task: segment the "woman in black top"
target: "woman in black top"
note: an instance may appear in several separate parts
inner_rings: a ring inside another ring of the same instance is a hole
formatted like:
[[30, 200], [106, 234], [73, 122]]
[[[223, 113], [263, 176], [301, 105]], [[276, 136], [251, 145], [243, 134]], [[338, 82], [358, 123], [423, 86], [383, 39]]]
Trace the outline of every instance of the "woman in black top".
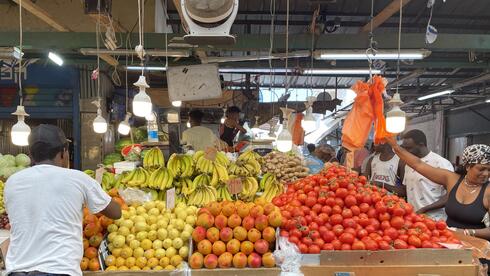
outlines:
[[490, 188], [488, 188], [490, 171], [490, 146], [482, 144], [474, 145], [467, 147], [463, 152], [462, 161], [466, 172], [462, 174], [455, 173], [444, 169], [435, 168], [429, 165], [399, 146], [393, 138], [387, 140], [401, 160], [405, 161], [407, 165], [428, 179], [445, 187], [449, 194], [445, 207], [448, 218], [447, 221], [448, 226], [456, 228], [465, 234], [488, 240], [490, 240], [490, 222], [487, 214], [490, 207]]
[[220, 139], [227, 143], [229, 147], [233, 147], [233, 142], [238, 132], [247, 133], [246, 129], [242, 127], [239, 123], [239, 119], [240, 109], [235, 106], [231, 106], [226, 111], [226, 118], [224, 123], [220, 127]]

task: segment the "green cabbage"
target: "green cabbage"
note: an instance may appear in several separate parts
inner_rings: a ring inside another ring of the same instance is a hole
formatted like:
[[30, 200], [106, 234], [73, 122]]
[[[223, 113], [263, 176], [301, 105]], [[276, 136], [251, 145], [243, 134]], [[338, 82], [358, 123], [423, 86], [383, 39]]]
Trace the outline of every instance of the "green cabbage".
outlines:
[[8, 154], [1, 157], [0, 158], [0, 168], [11, 167], [15, 167], [16, 165], [16, 161], [14, 156], [9, 154]]
[[4, 168], [0, 168], [0, 176], [4, 176], [2, 177], [7, 178], [9, 177], [15, 173], [17, 172], [17, 167], [2, 167]]
[[26, 154], [20, 153], [22, 154], [18, 154], [15, 158], [15, 162], [17, 166], [26, 167], [31, 165], [31, 159]]

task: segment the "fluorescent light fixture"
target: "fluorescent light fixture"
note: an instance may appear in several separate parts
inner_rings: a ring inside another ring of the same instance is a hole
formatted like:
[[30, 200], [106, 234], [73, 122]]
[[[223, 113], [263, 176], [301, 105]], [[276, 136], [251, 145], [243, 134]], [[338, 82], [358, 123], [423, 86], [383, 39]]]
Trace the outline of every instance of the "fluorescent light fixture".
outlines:
[[53, 52], [49, 52], [48, 56], [50, 60], [57, 64], [58, 66], [62, 66], [63, 64], [63, 59], [57, 54]]
[[126, 69], [130, 71], [141, 71], [143, 68], [146, 71], [166, 71], [167, 68], [166, 67], [148, 66], [144, 67], [140, 66], [127, 66]]
[[439, 92], [438, 92], [423, 96], [418, 98], [419, 101], [423, 101], [429, 99], [441, 96], [453, 93], [456, 90], [450, 89], [446, 90], [443, 91]]
[[[277, 59], [282, 59], [286, 58], [286, 53], [272, 53], [274, 54], [260, 55], [239, 56], [219, 57], [208, 57], [206, 62], [213, 63], [233, 62], [248, 61], [266, 60]], [[310, 51], [306, 50], [299, 51], [288, 52], [287, 58], [299, 58], [310, 57]]]
[[490, 98], [485, 101], [486, 103], [490, 103]]
[[[370, 73], [369, 69], [304, 69], [303, 74], [307, 75], [311, 74], [316, 75], [369, 75]], [[372, 69], [371, 72], [373, 74], [381, 74], [381, 70], [376, 69]]]
[[[0, 48], [0, 58], [14, 58], [18, 60], [19, 60], [21, 56], [21, 52], [19, 48], [17, 47], [4, 47]], [[22, 53], [22, 55], [23, 57], [24, 53]]]
[[219, 68], [219, 72], [222, 73], [269, 73], [272, 71], [272, 73], [280, 73], [278, 74], [289, 72], [287, 73], [292, 73], [294, 69], [278, 68], [274, 68], [271, 70], [270, 68], [247, 68], [243, 67], [245, 68]]
[[[136, 55], [136, 51], [132, 50], [119, 49], [115, 50], [101, 49], [97, 50], [96, 48], [81, 48], [80, 51], [83, 55], [95, 55], [102, 54], [117, 55], [121, 56], [126, 55]], [[167, 50], [163, 49], [161, 50], [145, 50], [145, 54], [151, 56], [158, 57], [162, 57], [166, 56], [171, 57], [189, 57], [190, 55], [188, 50]]]
[[182, 105], [182, 101], [172, 101], [172, 106], [177, 107], [181, 107]]
[[314, 56], [316, 59], [329, 60], [368, 60], [368, 56], [370, 59], [385, 60], [396, 60], [399, 58], [405, 60], [418, 60], [423, 59], [431, 54], [431, 51], [424, 49], [417, 49], [413, 50], [401, 50], [399, 55], [397, 50], [378, 50], [375, 55], [371, 54], [373, 53], [367, 54], [365, 50], [317, 50], [314, 52]]

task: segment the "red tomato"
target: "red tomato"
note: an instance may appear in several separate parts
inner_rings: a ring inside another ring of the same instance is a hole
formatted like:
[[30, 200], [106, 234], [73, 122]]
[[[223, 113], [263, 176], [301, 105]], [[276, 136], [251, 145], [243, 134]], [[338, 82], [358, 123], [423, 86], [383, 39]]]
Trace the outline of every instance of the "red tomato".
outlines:
[[320, 194], [317, 200], [317, 203], [321, 205], [321, 206], [325, 205], [326, 199], [325, 194], [326, 196], [326, 193], [320, 192]]
[[380, 225], [381, 229], [383, 230], [387, 229], [391, 227], [391, 225], [389, 221], [382, 221]]
[[388, 228], [384, 231], [384, 235], [388, 236], [390, 239], [395, 240], [399, 235], [398, 231], [395, 228], [391, 227], [389, 228]]
[[365, 227], [365, 230], [369, 233], [374, 233], [376, 230], [373, 225], [369, 225]]
[[321, 247], [315, 244], [313, 245], [311, 245], [308, 250], [308, 253], [311, 254], [319, 254], [321, 250]]
[[298, 247], [298, 248], [302, 254], [307, 254], [308, 252], [308, 246], [302, 243], [300, 243]]
[[291, 236], [288, 238], [289, 242], [296, 244], [300, 243], [299, 242], [299, 241], [298, 237], [294, 236]]
[[403, 241], [408, 242], [408, 237], [410, 236], [406, 235], [399, 235], [398, 238], [399, 239]]
[[338, 188], [335, 192], [336, 197], [344, 199], [348, 194], [348, 190], [345, 188]]
[[338, 205], [334, 205], [336, 206], [333, 206], [332, 210], [332, 214], [341, 214], [343, 209]]
[[391, 250], [392, 248], [389, 243], [388, 241], [382, 240], [384, 241], [379, 241], [378, 244], [380, 250]]
[[349, 209], [343, 209], [342, 213], [341, 213], [343, 218], [345, 219], [350, 218], [354, 217], [353, 216], [353, 212]]
[[355, 197], [356, 196], [351, 195], [347, 195], [344, 199], [344, 202], [347, 207], [351, 207], [355, 205], [357, 205], [357, 201]]
[[424, 232], [428, 230], [428, 227], [422, 222], [416, 222], [413, 224], [413, 228], [414, 228], [418, 229], [417, 228], [421, 231]]
[[321, 213], [322, 209], [323, 206], [321, 204], [317, 203], [311, 207], [311, 210], [317, 213], [317, 214], [320, 213]]
[[367, 213], [369, 211], [370, 207], [371, 206], [367, 203], [361, 203], [359, 206], [361, 213]]
[[379, 221], [375, 220], [377, 219], [371, 218], [370, 221], [370, 225], [372, 225], [376, 231], [377, 230], [380, 228], [380, 224]]
[[336, 234], [332, 231], [327, 231], [326, 233], [322, 235], [322, 239], [326, 242], [328, 243], [331, 242], [336, 239]]
[[313, 240], [309, 237], [303, 237], [301, 241], [302, 243], [308, 246], [311, 246], [313, 244]]
[[330, 243], [325, 243], [322, 248], [322, 250], [334, 250], [334, 246]]
[[368, 204], [368, 205], [372, 204], [372, 198], [370, 194], [365, 194], [363, 197], [362, 202]]
[[425, 248], [433, 248], [433, 243], [429, 241], [423, 241], [422, 244], [422, 246], [420, 247]]
[[341, 248], [340, 250], [345, 251], [351, 250], [351, 245], [349, 244], [343, 244], [342, 243]]
[[344, 233], [349, 233], [353, 235], [354, 236], [358, 235], [357, 234], [357, 230], [353, 228], [345, 228], [344, 231]]
[[437, 223], [436, 221], [436, 228], [439, 230], [445, 230], [447, 227], [446, 222], [442, 221], [438, 221]]
[[280, 236], [285, 237], [289, 237], [289, 232], [286, 230], [281, 230], [280, 232]]
[[354, 216], [358, 216], [361, 212], [360, 207], [356, 205], [355, 206], [351, 206], [350, 209], [352, 212]]
[[314, 240], [320, 238], [320, 235], [319, 231], [315, 230], [312, 231], [310, 231], [309, 236], [309, 237]]
[[316, 203], [316, 198], [311, 196], [308, 196], [305, 201], [306, 202], [304, 202], [306, 206], [311, 207], [313, 207]]
[[336, 205], [340, 206], [339, 207], [343, 208], [345, 204], [342, 198], [336, 197], [335, 199]]
[[349, 245], [353, 243], [355, 238], [351, 233], [344, 233], [340, 235], [339, 240], [344, 244], [349, 244]]
[[340, 250], [342, 246], [342, 243], [337, 239], [333, 240], [331, 243], [333, 246], [335, 250]]
[[423, 233], [419, 235], [420, 240], [422, 241], [426, 241], [430, 240], [430, 235], [427, 234], [427, 233]]
[[378, 217], [378, 213], [376, 209], [372, 208], [367, 212], [368, 217], [371, 218], [376, 218]]
[[404, 241], [400, 239], [396, 239], [394, 242], [394, 248], [397, 249], [408, 249], [408, 244]]
[[370, 219], [366, 216], [368, 215], [362, 214], [359, 216], [358, 223], [358, 224], [362, 226], [363, 227], [365, 227], [369, 225], [370, 223]]
[[393, 216], [404, 216], [405, 214], [405, 210], [403, 208], [399, 207], [395, 207], [392, 212]]
[[380, 201], [375, 204], [375, 208], [378, 213], [385, 213], [387, 210], [386, 204], [384, 202]]
[[352, 245], [352, 250], [365, 250], [366, 248], [365, 244], [361, 241], [354, 241], [354, 243]]
[[298, 239], [302, 237], [302, 234], [300, 230], [298, 229], [294, 229], [290, 231], [289, 236], [292, 237], [293, 237], [293, 236], [298, 238]]
[[369, 232], [368, 234], [367, 230], [363, 229], [361, 229], [357, 231], [357, 235], [356, 235], [358, 239], [361, 239], [367, 236], [368, 236]]
[[440, 242], [444, 243], [448, 241], [448, 238], [445, 236], [440, 236], [439, 239]]
[[408, 244], [413, 246], [417, 248], [420, 248], [422, 246], [422, 242], [420, 238], [416, 236], [412, 235], [410, 235], [408, 239]]
[[331, 207], [335, 206], [336, 205], [335, 200], [335, 199], [331, 197], [327, 197], [325, 201], [325, 204]]
[[321, 248], [322, 248], [325, 243], [323, 239], [319, 238], [315, 239], [314, 239], [313, 243]]
[[379, 214], [378, 218], [380, 222], [381, 221], [389, 221], [391, 218], [390, 214], [387, 212]]
[[366, 249], [372, 251], [378, 250], [379, 248], [378, 243], [375, 241], [371, 239], [365, 239], [364, 242], [366, 246]]
[[334, 225], [341, 224], [343, 220], [343, 216], [339, 214], [334, 214], [330, 216], [330, 223]]
[[346, 218], [346, 220], [345, 218], [342, 224], [344, 227], [345, 228], [356, 228], [357, 224], [354, 220], [350, 218]]
[[329, 215], [332, 213], [332, 209], [331, 206], [326, 205], [322, 207], [321, 212], [326, 214]]
[[366, 176], [361, 175], [361, 176], [358, 177], [359, 183], [360, 181], [363, 185], [364, 184], [368, 181], [367, 180]]
[[397, 216], [395, 217], [393, 217], [390, 222], [391, 226], [395, 228], [396, 229], [400, 229], [404, 226], [404, 222], [405, 222], [403, 218], [404, 217]]
[[311, 222], [309, 225], [309, 229], [313, 231], [313, 230], [317, 230], [319, 229], [319, 225], [315, 222]]
[[334, 234], [338, 237], [343, 233], [344, 233], [344, 228], [343, 226], [339, 224], [340, 225], [335, 225], [332, 230]]
[[299, 194], [297, 197], [298, 200], [303, 204], [304, 204], [307, 198], [307, 195], [305, 194]]

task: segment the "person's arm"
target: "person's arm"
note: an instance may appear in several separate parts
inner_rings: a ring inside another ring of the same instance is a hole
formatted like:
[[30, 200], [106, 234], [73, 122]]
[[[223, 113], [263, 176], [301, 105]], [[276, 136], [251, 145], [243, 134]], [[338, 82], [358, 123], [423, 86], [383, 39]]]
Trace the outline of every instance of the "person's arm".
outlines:
[[394, 151], [406, 164], [419, 173], [423, 176], [436, 183], [445, 186], [450, 185], [450, 183], [455, 183], [459, 179], [459, 175], [444, 169], [435, 168], [429, 165], [424, 162], [419, 158], [409, 152], [398, 145], [394, 138], [389, 138], [385, 139], [392, 147]]
[[405, 162], [401, 160], [400, 159], [398, 163], [397, 176], [399, 177], [400, 183], [403, 183], [405, 171]]
[[372, 175], [371, 176], [372, 172], [372, 168], [371, 167], [373, 158], [375, 157], [373, 156], [372, 156], [367, 163], [366, 167], [366, 171], [362, 174], [368, 178], [368, 180], [371, 179]]
[[242, 133], [247, 133], [247, 131], [243, 126], [238, 123], [240, 122], [236, 122], [235, 128], [237, 129]]
[[373, 183], [377, 186], [381, 188], [383, 188], [390, 192], [395, 194], [401, 197], [406, 197], [406, 186], [402, 185], [395, 185], [397, 186], [388, 185], [379, 182], [373, 181]]
[[111, 201], [107, 207], [100, 212], [102, 214], [107, 217], [111, 219], [118, 219], [120, 218], [122, 214], [121, 207], [114, 199], [111, 199]]
[[448, 194], [450, 193], [447, 193], [437, 201], [429, 205], [423, 207], [417, 211], [417, 214], [421, 214], [434, 210], [442, 208], [444, 208], [448, 198]]

